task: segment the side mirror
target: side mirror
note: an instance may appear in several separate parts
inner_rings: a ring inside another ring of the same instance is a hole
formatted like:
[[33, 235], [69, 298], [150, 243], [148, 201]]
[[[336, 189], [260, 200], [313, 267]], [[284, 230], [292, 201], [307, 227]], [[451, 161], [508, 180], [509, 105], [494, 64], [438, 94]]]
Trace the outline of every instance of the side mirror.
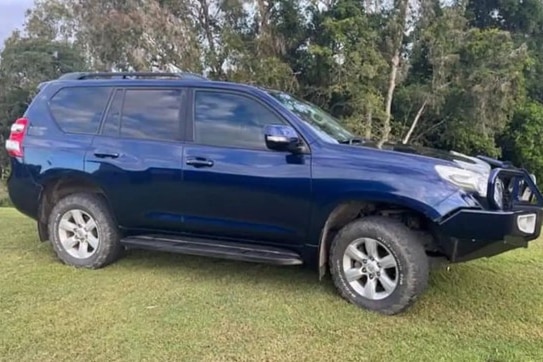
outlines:
[[266, 145], [269, 149], [279, 151], [285, 151], [294, 152], [299, 150], [301, 142], [300, 138], [297, 133], [292, 127], [283, 125], [267, 125], [264, 129], [265, 139]]

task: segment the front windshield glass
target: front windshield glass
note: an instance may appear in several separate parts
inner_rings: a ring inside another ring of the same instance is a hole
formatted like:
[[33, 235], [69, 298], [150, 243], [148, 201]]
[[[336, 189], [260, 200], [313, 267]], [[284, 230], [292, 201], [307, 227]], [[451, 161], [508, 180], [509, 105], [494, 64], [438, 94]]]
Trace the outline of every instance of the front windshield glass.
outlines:
[[269, 94], [282, 103], [285, 107], [298, 116], [307, 124], [311, 126], [320, 137], [329, 142], [341, 143], [345, 143], [356, 138], [352, 133], [347, 130], [340, 124], [338, 120], [315, 105], [309, 102], [298, 99], [286, 93], [274, 91], [269, 91]]

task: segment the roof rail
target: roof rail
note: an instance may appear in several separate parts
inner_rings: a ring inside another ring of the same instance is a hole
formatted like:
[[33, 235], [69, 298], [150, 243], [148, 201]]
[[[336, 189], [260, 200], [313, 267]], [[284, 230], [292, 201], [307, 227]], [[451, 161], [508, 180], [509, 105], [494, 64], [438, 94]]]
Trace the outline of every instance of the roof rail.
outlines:
[[197, 74], [184, 72], [176, 73], [147, 72], [73, 72], [71, 73], [67, 73], [57, 78], [60, 80], [77, 80], [96, 79], [119, 78], [123, 79], [142, 78], [164, 78], [187, 79], [209, 80], [203, 76]]

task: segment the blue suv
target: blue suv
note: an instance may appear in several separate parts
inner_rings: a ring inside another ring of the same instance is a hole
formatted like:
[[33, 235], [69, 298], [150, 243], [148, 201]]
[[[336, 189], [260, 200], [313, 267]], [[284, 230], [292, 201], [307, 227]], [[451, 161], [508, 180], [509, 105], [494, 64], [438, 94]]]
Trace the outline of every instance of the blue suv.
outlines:
[[42, 85], [22, 118], [14, 122], [6, 148], [11, 158], [11, 173], [8, 183], [10, 197], [17, 210], [36, 220], [41, 241], [50, 240], [59, 260], [74, 267], [100, 268], [118, 259], [125, 248], [138, 248], [288, 266], [305, 264], [318, 270], [321, 278], [329, 271], [340, 295], [357, 306], [386, 314], [402, 313], [427, 287], [430, 261], [437, 257], [452, 263], [490, 256], [525, 246], [540, 235], [543, 197], [529, 173], [510, 164], [481, 156], [471, 157], [462, 154], [395, 144], [379, 145], [351, 134], [333, 117], [312, 104], [283, 92], [240, 84], [213, 81], [191, 74], [145, 73], [71, 73]]

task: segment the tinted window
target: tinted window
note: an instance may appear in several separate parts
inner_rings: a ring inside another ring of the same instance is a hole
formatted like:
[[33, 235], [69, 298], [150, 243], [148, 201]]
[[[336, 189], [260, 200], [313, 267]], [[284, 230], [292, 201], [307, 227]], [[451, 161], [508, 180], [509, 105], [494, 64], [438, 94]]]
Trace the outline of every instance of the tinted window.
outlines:
[[80, 133], [93, 134], [97, 132], [102, 118], [103, 113], [109, 98], [111, 88], [101, 87], [71, 87], [62, 89], [50, 100], [50, 108], [53, 116], [63, 131], [73, 133]]
[[285, 124], [273, 112], [253, 99], [239, 95], [228, 93], [197, 91], [195, 97], [195, 122], [194, 129], [196, 143], [210, 145], [228, 147], [237, 147], [255, 149], [266, 149], [263, 130], [265, 125], [276, 124]]
[[174, 89], [168, 90], [127, 90], [125, 96], [122, 114], [121, 134], [123, 137], [153, 139], [166, 140], [174, 140], [179, 139], [180, 133], [180, 118], [181, 90]]
[[108, 136], [116, 137], [119, 135], [121, 111], [124, 93], [120, 90], [117, 90], [113, 98], [108, 111], [103, 128], [102, 134]]

